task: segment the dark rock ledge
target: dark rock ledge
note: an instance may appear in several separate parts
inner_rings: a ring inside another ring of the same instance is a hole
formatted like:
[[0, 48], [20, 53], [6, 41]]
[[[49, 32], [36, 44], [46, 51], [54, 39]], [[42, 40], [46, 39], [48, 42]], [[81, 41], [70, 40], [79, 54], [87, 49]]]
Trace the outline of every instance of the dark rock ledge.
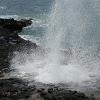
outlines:
[[28, 26], [32, 24], [32, 23], [31, 19], [22, 19], [18, 21], [13, 19], [0, 19], [0, 71], [3, 71], [1, 70], [5, 71], [9, 70], [9, 62], [10, 58], [13, 54], [13, 51], [17, 51], [16, 50], [20, 51], [21, 49], [23, 50], [27, 49], [36, 48], [37, 46], [36, 44], [26, 40], [23, 39], [17, 34], [22, 31], [23, 28]]
[[4, 73], [6, 73], [10, 71], [10, 67], [9, 60], [10, 62], [10, 57], [13, 56], [13, 51], [19, 50], [17, 51], [23, 50], [27, 50], [31, 48], [32, 48], [36, 49], [38, 46], [36, 44], [29, 41], [27, 41], [23, 39], [19, 36], [18, 37], [18, 32], [21, 32], [24, 26], [25, 27], [31, 25], [32, 23], [31, 19], [27, 20], [26, 19], [22, 19], [18, 21], [13, 19], [0, 19], [0, 100], [96, 100], [93, 98], [90, 99], [82, 93], [78, 93], [77, 91], [73, 91], [66, 89], [61, 89], [63, 88], [48, 85], [46, 86], [44, 85], [43, 87], [45, 88], [39, 88], [34, 81], [32, 86], [29, 86], [27, 81], [25, 80], [20, 79], [16, 78], [6, 78], [8, 79], [3, 78]]

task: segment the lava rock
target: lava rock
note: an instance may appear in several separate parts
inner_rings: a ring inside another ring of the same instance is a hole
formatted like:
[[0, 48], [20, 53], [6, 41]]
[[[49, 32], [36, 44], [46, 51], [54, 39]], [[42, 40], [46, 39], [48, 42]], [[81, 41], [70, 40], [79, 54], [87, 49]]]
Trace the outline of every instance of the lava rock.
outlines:
[[85, 96], [85, 94], [76, 92], [77, 91], [66, 90], [68, 89], [62, 89], [58, 87], [58, 89], [53, 88], [49, 88], [47, 91], [47, 94], [45, 95], [41, 95], [44, 99], [45, 100], [89, 100], [88, 97]]
[[7, 98], [11, 98], [13, 100], [18, 100], [18, 98], [22, 99], [23, 98], [28, 98], [31, 94], [32, 96], [32, 94], [35, 90], [36, 89], [35, 86], [29, 87], [31, 86], [28, 86], [27, 82], [21, 80], [16, 78], [11, 78], [9, 79], [0, 79], [0, 98], [4, 98], [3, 97]]
[[4, 19], [0, 18], [0, 27], [6, 29], [10, 30], [11, 31], [21, 31], [23, 27], [25, 27], [31, 25], [32, 23], [31, 19], [27, 20], [28, 19], [22, 19], [18, 21], [13, 19], [14, 18], [8, 19]]
[[28, 100], [91, 100], [86, 96], [84, 95], [86, 94], [81, 93], [76, 92], [78, 91], [72, 91], [70, 90], [64, 89], [57, 87], [57, 89], [55, 89], [55, 86], [51, 88], [48, 84], [48, 88], [45, 87], [38, 89], [39, 88], [35, 86], [33, 82], [33, 85], [31, 86], [29, 86], [27, 81], [15, 78], [11, 78], [9, 79], [1, 79], [0, 82], [0, 98], [7, 99], [5, 98], [10, 98], [7, 100], [11, 99], [9, 100], [17, 100], [21, 99]]

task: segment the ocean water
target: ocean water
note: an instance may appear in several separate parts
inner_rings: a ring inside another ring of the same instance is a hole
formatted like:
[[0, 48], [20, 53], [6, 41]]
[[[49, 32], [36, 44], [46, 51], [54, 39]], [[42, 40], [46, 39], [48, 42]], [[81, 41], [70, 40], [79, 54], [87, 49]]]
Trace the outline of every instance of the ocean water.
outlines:
[[33, 49], [33, 53], [29, 54], [26, 53], [22, 51], [23, 52], [14, 52], [15, 56], [12, 60], [11, 63], [11, 67], [17, 70], [10, 76], [14, 77], [18, 77], [27, 79], [31, 81], [34, 80], [38, 82], [46, 83], [50, 83], [57, 84], [57, 83], [70, 84], [71, 87], [76, 89], [91, 90], [99, 90], [100, 76], [100, 23], [100, 0], [19, 0], [21, 1], [15, 0], [0, 0], [0, 17], [5, 17], [10, 18], [8, 17], [13, 17], [17, 19], [24, 18], [33, 18], [33, 24], [30, 26], [24, 29], [23, 32], [19, 33], [19, 34], [22, 38], [27, 39], [36, 43], [45, 49], [46, 48], [45, 52], [40, 53], [42, 52], [34, 51]]

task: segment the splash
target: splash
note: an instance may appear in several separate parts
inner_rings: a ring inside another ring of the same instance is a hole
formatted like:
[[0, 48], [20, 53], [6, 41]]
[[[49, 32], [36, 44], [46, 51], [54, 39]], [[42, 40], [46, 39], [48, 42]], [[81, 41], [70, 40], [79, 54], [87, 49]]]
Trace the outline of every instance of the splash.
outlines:
[[[99, 33], [98, 32], [97, 28], [94, 24], [96, 20], [94, 19], [95, 11], [95, 6], [93, 6], [94, 2], [93, 0], [85, 0], [87, 1], [81, 0], [55, 0], [54, 4], [53, 4], [52, 8], [48, 22], [48, 26], [45, 37], [46, 37], [45, 43], [45, 47], [47, 52], [46, 54], [42, 52], [36, 53], [38, 52], [34, 52], [31, 54], [27, 55], [24, 53], [17, 53], [15, 57], [13, 58], [12, 62], [12, 66], [14, 66], [14, 68], [18, 70], [17, 77], [18, 76], [27, 77], [28, 79], [33, 80], [40, 82], [47, 83], [69, 83], [71, 82], [76, 84], [76, 83], [82, 86], [88, 86], [88, 85], [93, 87], [96, 82], [99, 78], [100, 77], [99, 73], [100, 67], [99, 69], [100, 63], [99, 61], [100, 57], [100, 52], [98, 49], [98, 44], [96, 44], [94, 35], [93, 34], [95, 29], [95, 34]], [[87, 6], [89, 7], [87, 10]], [[97, 0], [95, 3], [98, 2]], [[92, 17], [90, 16], [93, 15]], [[93, 37], [90, 36], [92, 35]]]

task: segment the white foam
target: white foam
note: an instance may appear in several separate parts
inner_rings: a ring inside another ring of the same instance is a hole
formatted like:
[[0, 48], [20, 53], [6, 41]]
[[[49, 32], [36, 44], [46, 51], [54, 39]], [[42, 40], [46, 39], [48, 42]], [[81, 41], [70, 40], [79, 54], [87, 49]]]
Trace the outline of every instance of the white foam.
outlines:
[[32, 42], [37, 44], [38, 46], [40, 43], [40, 41], [38, 41], [42, 38], [38, 37], [34, 37], [33, 35], [19, 35], [20, 37], [26, 40], [32, 41]]
[[0, 18], [4, 18], [9, 19], [10, 18], [19, 19], [19, 16], [17, 15], [0, 15]]

